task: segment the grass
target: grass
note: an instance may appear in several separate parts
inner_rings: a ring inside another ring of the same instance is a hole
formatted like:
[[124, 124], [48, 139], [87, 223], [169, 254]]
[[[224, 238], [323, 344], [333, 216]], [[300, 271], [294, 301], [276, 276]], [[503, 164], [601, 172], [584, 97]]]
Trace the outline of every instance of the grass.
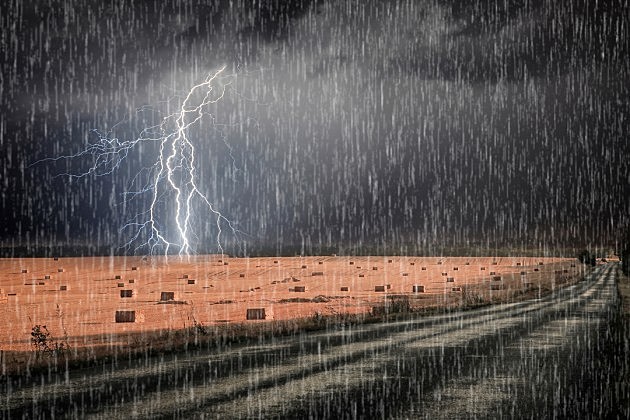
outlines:
[[70, 348], [45, 358], [39, 357], [39, 353], [22, 351], [0, 351], [0, 375], [7, 376], [30, 375], [45, 371], [55, 372], [59, 369], [87, 367], [95, 366], [113, 359], [123, 359], [186, 351], [196, 349], [221, 347], [232, 344], [242, 344], [272, 337], [289, 336], [305, 332], [325, 330], [336, 325], [360, 324], [379, 321], [378, 319], [365, 314], [347, 314], [325, 315], [316, 313], [309, 317], [299, 319], [226, 324], [206, 326], [197, 322], [186, 328], [162, 330], [146, 333], [129, 333], [114, 344], [89, 347]]

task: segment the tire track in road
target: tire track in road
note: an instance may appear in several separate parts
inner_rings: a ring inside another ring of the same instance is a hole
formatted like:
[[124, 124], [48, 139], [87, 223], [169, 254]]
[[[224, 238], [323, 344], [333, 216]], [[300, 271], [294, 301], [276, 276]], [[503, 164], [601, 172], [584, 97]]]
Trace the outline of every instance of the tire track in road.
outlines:
[[[461, 375], [449, 379], [431, 394], [422, 396], [416, 400], [414, 406], [401, 414], [399, 418], [523, 418], [577, 418], [592, 417], [601, 418], [615, 409], [605, 400], [593, 401], [606, 393], [600, 386], [610, 372], [593, 368], [603, 349], [611, 319], [617, 304], [614, 271], [609, 270], [599, 279], [603, 287], [586, 292], [591, 299], [569, 311], [559, 310], [557, 316], [533, 328], [527, 333], [504, 345], [500, 351], [483, 355]], [[598, 381], [601, 389], [591, 389]], [[480, 357], [472, 353], [469, 358]]]
[[[466, 364], [461, 361], [469, 355], [502, 353], [506, 345], [501, 339], [512, 340], [519, 346], [520, 334], [529, 329], [533, 334], [548, 329], [557, 330], [557, 323], [568, 323], [555, 318], [581, 312], [593, 304], [600, 308], [601, 302], [592, 301], [604, 292], [610, 299], [610, 283], [607, 276], [602, 276], [592, 287], [573, 298], [569, 293], [552, 303], [533, 304], [526, 309], [502, 313], [490, 321], [463, 323], [462, 328], [434, 334], [408, 332], [414, 337], [404, 340], [392, 339], [392, 345], [380, 353], [375, 353], [327, 371], [322, 371], [270, 388], [253, 391], [245, 397], [222, 404], [210, 404], [197, 410], [218, 417], [294, 417], [349, 418], [370, 416], [388, 417], [406, 405], [405, 417], [414, 418], [420, 417], [433, 418], [443, 417], [460, 418], [476, 412], [482, 417], [487, 416], [491, 408], [504, 401], [504, 396], [487, 391], [496, 388], [496, 382], [504, 382], [512, 373], [508, 370], [503, 377], [500, 373], [503, 366], [493, 364], [484, 368], [488, 380], [476, 382], [476, 388], [470, 388], [471, 381], [465, 381], [465, 388], [442, 384], [449, 377], [454, 377], [454, 384], [465, 379], [465, 372], [477, 363]], [[408, 407], [412, 389], [423, 389], [418, 395], [424, 397], [428, 394], [440, 399], [444, 389], [453, 389], [453, 398], [447, 398], [450, 411], [435, 409], [429, 405], [417, 404], [415, 409]], [[474, 399], [475, 410], [452, 401], [461, 401], [462, 390], [474, 395], [493, 396], [484, 406], [482, 397]], [[567, 330], [561, 330], [555, 337], [564, 337]]]

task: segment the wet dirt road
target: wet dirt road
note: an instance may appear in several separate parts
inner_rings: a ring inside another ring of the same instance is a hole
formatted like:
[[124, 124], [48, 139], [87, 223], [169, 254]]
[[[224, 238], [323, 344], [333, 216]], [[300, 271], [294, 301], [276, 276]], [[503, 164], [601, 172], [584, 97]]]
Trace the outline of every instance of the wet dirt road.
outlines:
[[2, 382], [0, 406], [3, 418], [75, 417], [80, 418], [315, 418], [492, 418], [601, 417], [618, 414], [609, 390], [614, 373], [608, 359], [611, 349], [611, 324], [618, 303], [615, 285], [616, 265], [610, 264], [597, 268], [586, 280], [541, 299], [408, 320], [367, 325], [339, 327], [334, 330], [263, 340], [256, 344], [226, 346], [167, 356], [114, 361], [97, 369], [86, 369]]

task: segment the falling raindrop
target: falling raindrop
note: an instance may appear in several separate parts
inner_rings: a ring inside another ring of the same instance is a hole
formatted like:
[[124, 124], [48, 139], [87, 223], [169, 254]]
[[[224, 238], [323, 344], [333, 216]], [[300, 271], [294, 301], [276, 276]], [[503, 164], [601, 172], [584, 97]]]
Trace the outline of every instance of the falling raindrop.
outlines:
[[[1, 413], [3, 417], [165, 416], [381, 418], [502, 417], [629, 417], [627, 321], [617, 313], [627, 265], [630, 218], [630, 3], [625, 0], [523, 1], [381, 0], [168, 0], [160, 2], [37, 1], [7, 0], [0, 5], [0, 257], [0, 319], [12, 320], [0, 328]], [[154, 166], [160, 159], [160, 140], [178, 130], [172, 119], [193, 87], [224, 67], [230, 91], [203, 103], [202, 116], [186, 133], [186, 141], [169, 143], [170, 179]], [[69, 342], [71, 350], [92, 349], [83, 365], [38, 365], [61, 355]], [[233, 323], [230, 311], [238, 305], [240, 321], [260, 328], [255, 335]], [[184, 340], [187, 347], [163, 352], [152, 343]], [[287, 316], [302, 317], [312, 331], [280, 322]], [[187, 253], [195, 264], [150, 255]], [[168, 181], [184, 194], [150, 187]], [[29, 367], [15, 375], [6, 373], [19, 362]], [[143, 229], [145, 220], [159, 221], [158, 229]], [[363, 314], [329, 321], [347, 310]], [[423, 313], [407, 314], [421, 300]], [[192, 191], [201, 202], [181, 199]], [[166, 332], [152, 331], [157, 318]], [[232, 227], [238, 234], [216, 236]]]

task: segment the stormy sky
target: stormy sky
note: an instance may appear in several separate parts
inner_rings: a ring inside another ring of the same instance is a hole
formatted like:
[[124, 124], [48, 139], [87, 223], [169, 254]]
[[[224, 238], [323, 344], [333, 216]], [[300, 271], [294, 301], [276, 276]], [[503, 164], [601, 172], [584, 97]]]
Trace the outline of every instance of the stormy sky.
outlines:
[[[143, 171], [155, 158], [156, 146], [148, 144], [135, 149], [112, 175], [72, 178], [92, 165], [91, 156], [35, 163], [42, 159], [75, 154], [99, 138], [93, 130], [131, 140], [157, 117], [145, 109], [165, 110], [170, 101], [224, 64], [231, 83], [224, 99], [210, 110], [213, 117], [194, 130], [200, 188], [224, 215], [235, 223], [249, 249], [295, 249], [378, 247], [411, 251], [415, 245], [447, 244], [570, 245], [586, 243], [613, 243], [630, 218], [630, 7], [627, 0], [607, 1], [574, 0], [472, 1], [427, 0], [357, 1], [190, 0], [101, 2], [80, 0], [36, 1], [9, 0], [1, 4], [0, 239], [1, 245], [35, 247], [66, 244], [116, 248], [132, 238], [135, 230], [122, 227], [147, 209], [148, 199], [128, 194], [145, 186]], [[200, 252], [216, 252], [216, 221], [201, 209], [194, 214], [196, 249]], [[224, 235], [228, 249], [236, 238]]]

